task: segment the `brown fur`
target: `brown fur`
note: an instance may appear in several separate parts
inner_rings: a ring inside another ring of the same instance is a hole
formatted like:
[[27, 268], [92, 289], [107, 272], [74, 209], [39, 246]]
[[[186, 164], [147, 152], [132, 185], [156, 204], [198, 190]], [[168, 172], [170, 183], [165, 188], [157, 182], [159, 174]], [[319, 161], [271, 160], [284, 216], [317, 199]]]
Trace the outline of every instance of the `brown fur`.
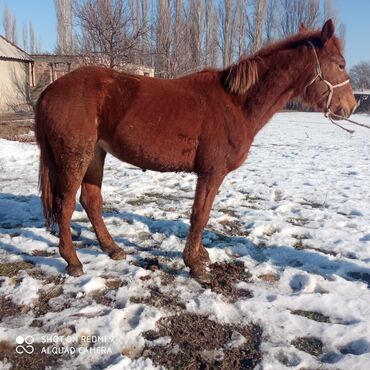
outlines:
[[[102, 249], [115, 259], [124, 258], [124, 253], [114, 242], [103, 221], [101, 189], [105, 156], [107, 152], [122, 160], [144, 169], [159, 171], [183, 171], [197, 173], [198, 180], [192, 213], [190, 229], [184, 252], [184, 262], [190, 267], [192, 275], [203, 281], [206, 277], [205, 270], [208, 254], [201, 240], [215, 196], [225, 176], [244, 162], [255, 135], [288, 100], [300, 96], [310, 105], [324, 110], [328, 92], [326, 85], [319, 80], [305, 88], [315, 75], [316, 61], [309, 41], [315, 44], [325, 78], [335, 84], [348, 78], [346, 72], [339, 70], [338, 65], [344, 61], [338, 41], [333, 35], [334, 25], [329, 20], [320, 32], [305, 32], [266, 47], [257, 53], [222, 71], [209, 70], [172, 80], [165, 80], [131, 75], [97, 67], [83, 67], [57, 80], [46, 89], [39, 99], [36, 110], [36, 135], [40, 150], [40, 186], [47, 227], [59, 224], [61, 256], [68, 262], [67, 271], [74, 276], [82, 273], [82, 267], [71, 241], [70, 221], [75, 205], [75, 195], [81, 185], [81, 202], [93, 226]], [[347, 85], [336, 89], [331, 106], [332, 111], [348, 116], [355, 104], [351, 86]]]

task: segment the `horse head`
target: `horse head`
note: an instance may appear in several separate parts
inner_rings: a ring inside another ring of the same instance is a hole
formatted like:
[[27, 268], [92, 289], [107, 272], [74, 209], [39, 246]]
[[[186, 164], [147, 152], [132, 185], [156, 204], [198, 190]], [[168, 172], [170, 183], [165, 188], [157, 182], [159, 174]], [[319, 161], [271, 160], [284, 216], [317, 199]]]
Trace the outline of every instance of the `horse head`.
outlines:
[[332, 20], [328, 20], [324, 25], [321, 31], [317, 35], [308, 38], [308, 63], [312, 65], [312, 74], [308, 76], [308, 81], [305, 87], [303, 97], [304, 101], [320, 110], [324, 111], [325, 115], [333, 119], [343, 118], [348, 118], [355, 110], [357, 106], [356, 102], [346, 69], [346, 62], [342, 54], [342, 49], [340, 41], [334, 34], [335, 30], [334, 24]]

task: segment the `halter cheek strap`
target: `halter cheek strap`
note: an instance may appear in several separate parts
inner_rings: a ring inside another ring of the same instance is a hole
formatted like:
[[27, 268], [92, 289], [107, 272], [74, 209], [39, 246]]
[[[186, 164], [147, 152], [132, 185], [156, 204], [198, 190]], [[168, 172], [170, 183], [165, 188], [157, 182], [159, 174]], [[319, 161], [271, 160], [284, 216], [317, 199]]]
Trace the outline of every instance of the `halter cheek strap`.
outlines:
[[334, 85], [325, 79], [324, 79], [320, 64], [316, 50], [313, 44], [309, 40], [309, 44], [312, 48], [313, 49], [316, 60], [316, 76], [306, 85], [305, 89], [311, 85], [318, 79], [319, 79], [327, 85], [329, 89], [328, 99], [327, 100], [325, 116], [327, 117], [332, 113], [330, 109], [330, 106], [335, 88], [341, 87], [349, 83], [351, 81], [348, 79], [338, 84]]

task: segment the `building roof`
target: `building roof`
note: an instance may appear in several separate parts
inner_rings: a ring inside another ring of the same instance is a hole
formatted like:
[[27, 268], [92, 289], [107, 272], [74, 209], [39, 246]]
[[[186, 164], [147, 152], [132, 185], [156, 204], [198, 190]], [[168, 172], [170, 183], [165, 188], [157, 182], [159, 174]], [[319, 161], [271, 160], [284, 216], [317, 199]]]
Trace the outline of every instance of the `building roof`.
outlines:
[[15, 60], [19, 60], [28, 62], [32, 62], [33, 61], [31, 57], [24, 51], [12, 43], [4, 37], [0, 35], [0, 58], [4, 59]]

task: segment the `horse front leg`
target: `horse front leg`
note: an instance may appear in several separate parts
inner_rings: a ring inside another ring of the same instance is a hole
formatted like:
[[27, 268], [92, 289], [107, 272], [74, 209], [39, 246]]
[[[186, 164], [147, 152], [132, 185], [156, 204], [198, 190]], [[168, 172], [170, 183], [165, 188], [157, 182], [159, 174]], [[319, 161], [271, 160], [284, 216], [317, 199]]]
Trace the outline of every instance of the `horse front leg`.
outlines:
[[209, 278], [206, 269], [206, 265], [209, 260], [208, 253], [202, 244], [202, 237], [203, 231], [208, 221], [212, 205], [218, 190], [225, 176], [224, 174], [213, 174], [207, 175], [201, 174], [198, 178], [194, 202], [191, 217], [191, 223], [189, 233], [183, 253], [183, 258], [185, 263], [190, 269], [191, 276], [201, 283], [209, 283]]

